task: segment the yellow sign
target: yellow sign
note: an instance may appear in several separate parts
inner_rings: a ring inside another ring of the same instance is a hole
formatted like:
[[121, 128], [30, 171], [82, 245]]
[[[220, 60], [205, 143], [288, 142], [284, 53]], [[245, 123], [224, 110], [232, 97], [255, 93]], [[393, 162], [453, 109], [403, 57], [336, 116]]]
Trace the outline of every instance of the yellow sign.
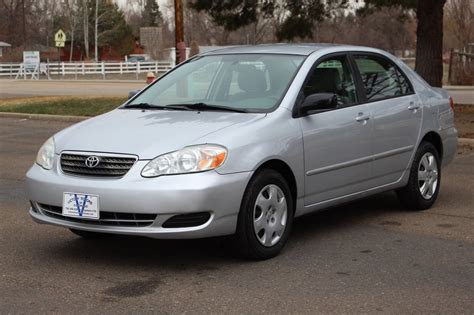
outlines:
[[60, 29], [56, 32], [55, 37], [55, 41], [56, 47], [64, 47], [65, 45], [66, 38], [66, 34]]
[[66, 40], [66, 34], [60, 29], [56, 32], [55, 37], [55, 41], [58, 42], [65, 42]]

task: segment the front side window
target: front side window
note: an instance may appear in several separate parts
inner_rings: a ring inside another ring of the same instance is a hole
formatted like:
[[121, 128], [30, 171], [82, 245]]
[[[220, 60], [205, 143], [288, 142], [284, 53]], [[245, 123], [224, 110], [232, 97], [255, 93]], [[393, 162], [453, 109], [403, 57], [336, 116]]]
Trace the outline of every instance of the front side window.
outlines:
[[203, 103], [253, 112], [265, 112], [278, 105], [291, 81], [305, 57], [297, 55], [245, 54], [237, 54], [233, 55], [214, 55], [198, 57], [184, 64], [161, 79], [126, 106], [131, 105], [146, 103], [152, 106], [189, 105]]
[[356, 89], [353, 76], [349, 66], [348, 59], [344, 56], [337, 56], [325, 60], [319, 63], [307, 81], [303, 89], [304, 97], [312, 94], [321, 93], [328, 93], [335, 94], [337, 97], [339, 106], [347, 106], [356, 103], [357, 101]]
[[412, 89], [405, 76], [399, 71], [397, 67], [385, 58], [369, 55], [358, 55], [354, 56], [356, 64], [359, 70], [366, 95], [367, 101], [375, 101], [410, 94], [412, 93]]

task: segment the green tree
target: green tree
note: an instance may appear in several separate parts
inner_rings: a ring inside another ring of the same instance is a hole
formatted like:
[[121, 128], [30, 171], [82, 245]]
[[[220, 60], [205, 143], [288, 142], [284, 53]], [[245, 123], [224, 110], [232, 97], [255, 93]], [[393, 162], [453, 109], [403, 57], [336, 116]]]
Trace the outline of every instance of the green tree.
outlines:
[[283, 18], [275, 29], [276, 33], [276, 37], [280, 40], [292, 40], [296, 38], [304, 39], [312, 37], [315, 23], [322, 20], [330, 15], [333, 10], [346, 7], [348, 0], [273, 0], [254, 0], [250, 1], [228, 0], [195, 0], [190, 6], [198, 11], [205, 11], [217, 25], [222, 26], [228, 31], [232, 31], [256, 22], [260, 18], [269, 19], [271, 20], [275, 18], [275, 13], [284, 11]]
[[415, 71], [419, 74], [430, 84], [438, 87], [442, 86], [443, 67], [442, 62], [443, 28], [443, 11], [446, 0], [365, 0], [365, 8], [362, 10], [372, 10], [384, 7], [401, 7], [406, 10], [415, 12], [417, 19], [417, 29], [416, 60]]
[[160, 10], [156, 0], [146, 0], [145, 7], [144, 5], [144, 9], [142, 12], [143, 25], [146, 26], [159, 26], [162, 18]]
[[229, 0], [196, 0], [189, 5], [198, 12], [203, 11], [208, 13], [214, 23], [229, 31], [233, 31], [250, 24], [254, 22], [258, 19], [258, 15], [262, 14], [267, 17], [270, 17], [277, 6], [273, 0], [257, 0], [251, 1]]
[[287, 0], [282, 2], [283, 9], [287, 12], [287, 14], [277, 32], [277, 38], [280, 40], [291, 40], [298, 37], [302, 39], [312, 37], [315, 24], [322, 21], [330, 16], [336, 10], [343, 9], [347, 7], [348, 0], [334, 0], [330, 1], [320, 0]]

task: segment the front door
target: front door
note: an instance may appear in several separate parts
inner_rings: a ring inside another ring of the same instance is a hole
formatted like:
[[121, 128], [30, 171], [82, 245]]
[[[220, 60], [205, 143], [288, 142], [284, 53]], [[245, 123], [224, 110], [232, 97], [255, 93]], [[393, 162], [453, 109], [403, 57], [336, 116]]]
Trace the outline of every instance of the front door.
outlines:
[[328, 111], [311, 113], [307, 116], [299, 118], [303, 134], [305, 167], [305, 205], [312, 205], [325, 201], [362, 191], [368, 188], [367, 182], [370, 178], [371, 160], [371, 142], [370, 138], [371, 122], [368, 106], [364, 104], [359, 104], [360, 100], [357, 94], [353, 71], [347, 57], [343, 55], [337, 55], [317, 62], [307, 80], [301, 93], [305, 96], [316, 93], [333, 93], [337, 95], [338, 101], [338, 108]]

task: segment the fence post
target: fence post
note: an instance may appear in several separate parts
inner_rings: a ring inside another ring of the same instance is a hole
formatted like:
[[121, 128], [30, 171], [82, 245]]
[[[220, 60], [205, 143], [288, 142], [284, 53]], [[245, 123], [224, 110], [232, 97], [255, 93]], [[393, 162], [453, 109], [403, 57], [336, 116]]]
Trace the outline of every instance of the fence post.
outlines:
[[136, 78], [138, 81], [140, 69], [140, 63], [141, 62], [137, 61], [136, 66]]
[[120, 71], [120, 75], [124, 74], [123, 73], [122, 66], [122, 62], [120, 62], [119, 65]]
[[65, 67], [64, 62], [61, 62], [61, 69], [62, 75], [64, 78], [65, 74]]
[[101, 67], [102, 74], [103, 76], [104, 81], [105, 79], [105, 65], [103, 61], [102, 60]]
[[452, 71], [452, 65], [453, 61], [454, 49], [452, 48], [451, 47], [449, 60], [448, 77], [448, 84], [451, 85]]

